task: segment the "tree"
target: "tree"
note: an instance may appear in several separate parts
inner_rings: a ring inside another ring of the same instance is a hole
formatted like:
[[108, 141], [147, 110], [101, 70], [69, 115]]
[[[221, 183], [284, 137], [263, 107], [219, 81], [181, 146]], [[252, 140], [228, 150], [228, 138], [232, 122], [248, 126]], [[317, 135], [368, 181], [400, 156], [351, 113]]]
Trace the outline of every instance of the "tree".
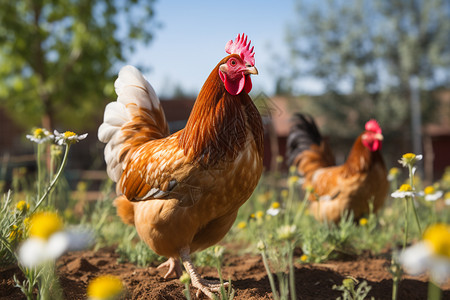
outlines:
[[158, 25], [154, 22], [153, 1], [137, 0], [122, 1], [104, 0], [82, 0], [78, 1], [64, 0], [22, 0], [14, 1], [0, 0], [0, 87], [0, 102], [17, 121], [26, 126], [35, 126], [41, 123], [44, 128], [53, 129], [54, 122], [74, 130], [85, 129], [96, 120], [92, 118], [103, 110], [105, 100], [113, 98], [113, 66], [124, 60], [125, 54], [133, 52], [138, 41], [148, 43], [152, 37], [152, 32]]
[[[450, 77], [450, 44], [448, 40], [450, 29], [450, 2], [443, 0], [389, 0], [367, 1], [362, 0], [315, 2], [298, 0], [296, 23], [291, 26], [288, 33], [290, 46], [295, 60], [293, 71], [297, 77], [312, 76], [319, 80], [325, 86], [325, 94], [315, 101], [312, 109], [324, 113], [328, 118], [328, 129], [343, 136], [354, 136], [362, 128], [365, 121], [372, 117], [376, 117], [387, 131], [394, 133], [409, 128], [410, 112], [408, 102], [412, 93], [411, 84], [417, 79], [425, 100], [429, 100], [428, 91], [449, 83]], [[343, 119], [354, 125], [354, 131], [342, 125]], [[429, 101], [422, 101], [425, 110], [431, 107]], [[341, 132], [336, 130], [342, 128]]]

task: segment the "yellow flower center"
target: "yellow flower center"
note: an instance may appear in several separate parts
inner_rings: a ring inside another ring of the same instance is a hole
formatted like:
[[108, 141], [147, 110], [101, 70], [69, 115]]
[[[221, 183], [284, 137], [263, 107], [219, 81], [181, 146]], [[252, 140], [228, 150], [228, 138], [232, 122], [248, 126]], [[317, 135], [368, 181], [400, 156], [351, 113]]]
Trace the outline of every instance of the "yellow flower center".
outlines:
[[77, 135], [75, 133], [70, 131], [65, 131], [67, 132], [64, 132], [63, 136], [65, 137], [63, 138], [67, 138], [72, 137]]
[[308, 256], [304, 254], [300, 257], [300, 259], [302, 262], [306, 262], [308, 258]]
[[280, 203], [278, 202], [274, 202], [271, 204], [271, 208], [276, 209], [278, 209], [280, 207]]
[[314, 191], [314, 187], [312, 185], [308, 184], [307, 186], [306, 184], [305, 191], [309, 193], [313, 193]]
[[294, 225], [284, 225], [284, 226], [279, 227], [277, 231], [279, 239], [284, 240], [288, 240], [292, 239], [295, 235], [296, 230], [296, 226]]
[[411, 185], [407, 184], [402, 184], [400, 187], [399, 191], [404, 192], [408, 192], [412, 191], [412, 189]]
[[23, 200], [19, 201], [16, 205], [16, 208], [20, 211], [27, 211], [29, 209], [30, 205]]
[[105, 275], [96, 278], [91, 281], [88, 286], [87, 291], [87, 295], [92, 298], [99, 299], [110, 299], [119, 296], [123, 290], [123, 283], [118, 277], [109, 275]]
[[47, 239], [56, 232], [61, 231], [63, 227], [63, 223], [60, 217], [56, 213], [48, 212], [43, 212], [35, 214], [31, 219], [30, 230], [30, 236], [38, 237], [43, 239]]
[[395, 176], [393, 175], [397, 175], [399, 173], [399, 169], [395, 167], [394, 167], [389, 170], [389, 174]]
[[15, 239], [20, 239], [22, 235], [22, 230], [19, 229], [17, 225], [13, 225], [12, 224], [11, 229], [9, 236], [9, 240], [12, 241], [17, 240]]
[[413, 153], [407, 153], [402, 156], [402, 157], [407, 160], [412, 160], [416, 158], [416, 155]]
[[424, 193], [427, 195], [434, 194], [435, 192], [435, 190], [433, 186], [428, 186], [424, 189]]
[[181, 283], [185, 284], [189, 284], [191, 279], [189, 274], [187, 272], [183, 271], [182, 277], [181, 275], [179, 279]]
[[38, 128], [34, 130], [33, 134], [35, 138], [41, 138], [45, 137], [45, 133], [43, 129], [42, 128]]
[[363, 226], [367, 225], [368, 221], [366, 218], [362, 218], [359, 220], [359, 224], [362, 226]]
[[280, 162], [281, 164], [284, 160], [283, 156], [279, 155], [276, 157], [276, 162], [280, 164]]
[[291, 184], [291, 185], [296, 183], [299, 179], [299, 177], [297, 176], [290, 176], [288, 180], [289, 184]]
[[258, 219], [260, 219], [264, 216], [264, 212], [262, 211], [258, 211], [255, 213], [255, 217]]
[[240, 230], [241, 229], [245, 229], [247, 227], [247, 223], [244, 221], [240, 222], [237, 224], [237, 226]]
[[446, 192], [444, 196], [445, 199], [450, 199], [450, 192]]
[[434, 253], [438, 255], [445, 256], [450, 259], [450, 226], [446, 224], [434, 224], [427, 229], [424, 234], [423, 238], [432, 248]]

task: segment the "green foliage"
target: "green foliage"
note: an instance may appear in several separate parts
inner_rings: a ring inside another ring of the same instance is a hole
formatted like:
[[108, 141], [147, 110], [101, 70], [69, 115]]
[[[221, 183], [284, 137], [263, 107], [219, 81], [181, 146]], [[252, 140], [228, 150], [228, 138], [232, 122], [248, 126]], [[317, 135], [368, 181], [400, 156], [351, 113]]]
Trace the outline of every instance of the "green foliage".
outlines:
[[152, 37], [152, 32], [157, 26], [154, 21], [153, 1], [116, 1], [104, 0], [90, 1], [44, 0], [28, 1], [22, 0], [13, 2], [1, 0], [0, 21], [2, 27], [0, 34], [0, 102], [19, 123], [29, 126], [39, 124], [43, 119], [48, 130], [53, 127], [53, 120], [64, 126], [79, 130], [88, 128], [96, 119], [98, 111], [113, 94], [114, 66], [125, 59], [125, 54], [133, 52], [138, 40], [148, 44]]
[[[120, 255], [119, 262], [127, 261], [142, 267], [148, 266], [152, 263], [158, 261], [163, 261], [164, 259], [151, 250], [141, 239], [140, 241], [135, 229], [128, 226], [127, 230], [129, 234], [125, 236], [121, 242], [117, 245], [116, 252]], [[121, 232], [122, 235], [127, 232]]]
[[[361, 300], [368, 299], [366, 298], [371, 289], [366, 280], [358, 284], [358, 281], [355, 279], [350, 277], [343, 280], [343, 284], [341, 286], [333, 285], [332, 289], [337, 290], [342, 292], [342, 298], [338, 296], [337, 300]], [[355, 283], [357, 286], [356, 290], [355, 288]], [[375, 299], [372, 296], [371, 299]]]
[[[450, 67], [450, 47], [448, 43], [448, 33], [450, 29], [450, 12], [447, 2], [442, 0], [422, 1], [383, 0], [373, 1], [354, 0], [352, 1], [330, 1], [305, 4], [303, 1], [297, 1], [297, 21], [289, 28], [288, 35], [289, 45], [293, 55], [292, 74], [298, 78], [307, 77], [317, 78], [325, 88], [325, 94], [318, 97], [306, 109], [317, 115], [324, 114], [327, 118], [325, 132], [332, 132], [343, 137], [354, 136], [367, 120], [374, 117], [382, 124], [385, 131], [396, 133], [407, 128], [409, 119], [408, 103], [412, 91], [411, 79], [419, 78], [419, 90], [424, 91], [421, 96], [424, 119], [433, 116], [433, 98], [431, 92], [426, 92], [447, 84]], [[344, 119], [349, 126], [341, 126]]]

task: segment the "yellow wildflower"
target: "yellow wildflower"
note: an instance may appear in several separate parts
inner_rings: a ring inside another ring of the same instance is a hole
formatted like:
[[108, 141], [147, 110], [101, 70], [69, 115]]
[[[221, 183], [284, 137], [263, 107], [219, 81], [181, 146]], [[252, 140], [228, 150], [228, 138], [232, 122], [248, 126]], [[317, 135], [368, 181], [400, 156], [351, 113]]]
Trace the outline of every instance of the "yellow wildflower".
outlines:
[[190, 275], [186, 272], [184, 270], [182, 275], [181, 275], [179, 279], [181, 283], [187, 285], [185, 284], [189, 284], [191, 280]]
[[287, 189], [283, 189], [281, 192], [281, 196], [284, 198], [287, 198], [289, 194], [289, 191]]
[[109, 275], [105, 275], [96, 278], [91, 281], [88, 286], [87, 291], [87, 296], [92, 299], [114, 299], [120, 296], [124, 288], [122, 281], [118, 277]]
[[21, 239], [23, 231], [19, 229], [17, 225], [13, 225], [12, 224], [11, 229], [9, 236], [9, 239], [11, 242], [16, 240]]
[[359, 220], [359, 224], [362, 226], [363, 226], [367, 225], [368, 221], [366, 218], [362, 218]]
[[30, 232], [30, 236], [37, 237], [47, 240], [51, 235], [63, 229], [63, 223], [59, 216], [55, 213], [49, 212], [42, 212], [34, 215], [31, 219]]
[[306, 262], [308, 260], [308, 256], [304, 254], [300, 257], [300, 259], [302, 262]]
[[26, 217], [23, 221], [25, 228], [29, 228], [30, 224], [30, 218], [28, 217]]
[[309, 193], [313, 193], [314, 191], [314, 187], [311, 185], [309, 184], [305, 186], [305, 191]]
[[399, 169], [397, 167], [393, 167], [389, 170], [389, 174], [391, 175], [395, 175], [394, 176], [399, 174]]
[[288, 180], [288, 184], [291, 185], [292, 185], [298, 182], [299, 178], [300, 177], [293, 175], [295, 176], [290, 176]]
[[30, 206], [26, 201], [22, 200], [20, 201], [16, 204], [16, 208], [20, 211], [22, 212], [26, 212], [29, 208]]
[[264, 212], [262, 211], [257, 211], [255, 214], [256, 219], [262, 219], [264, 215]]
[[281, 164], [284, 160], [283, 156], [279, 155], [277, 155], [276, 158], [276, 162], [279, 164]]
[[237, 226], [239, 229], [245, 229], [247, 227], [247, 223], [244, 221], [242, 221], [238, 223]]

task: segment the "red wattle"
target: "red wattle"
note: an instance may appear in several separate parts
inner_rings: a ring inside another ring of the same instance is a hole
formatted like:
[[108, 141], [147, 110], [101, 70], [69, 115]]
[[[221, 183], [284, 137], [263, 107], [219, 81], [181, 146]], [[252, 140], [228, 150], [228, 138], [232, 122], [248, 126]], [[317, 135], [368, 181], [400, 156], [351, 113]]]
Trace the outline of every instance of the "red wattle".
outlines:
[[221, 79], [224, 83], [226, 90], [232, 95], [238, 95], [244, 88], [245, 85], [246, 87], [246, 82], [244, 74], [235, 80], [230, 80], [226, 74], [223, 74], [223, 72], [219, 70], [219, 75]]
[[250, 92], [252, 88], [252, 83], [250, 75], [246, 75], [245, 78], [245, 83], [244, 90], [247, 94], [250, 93]]

